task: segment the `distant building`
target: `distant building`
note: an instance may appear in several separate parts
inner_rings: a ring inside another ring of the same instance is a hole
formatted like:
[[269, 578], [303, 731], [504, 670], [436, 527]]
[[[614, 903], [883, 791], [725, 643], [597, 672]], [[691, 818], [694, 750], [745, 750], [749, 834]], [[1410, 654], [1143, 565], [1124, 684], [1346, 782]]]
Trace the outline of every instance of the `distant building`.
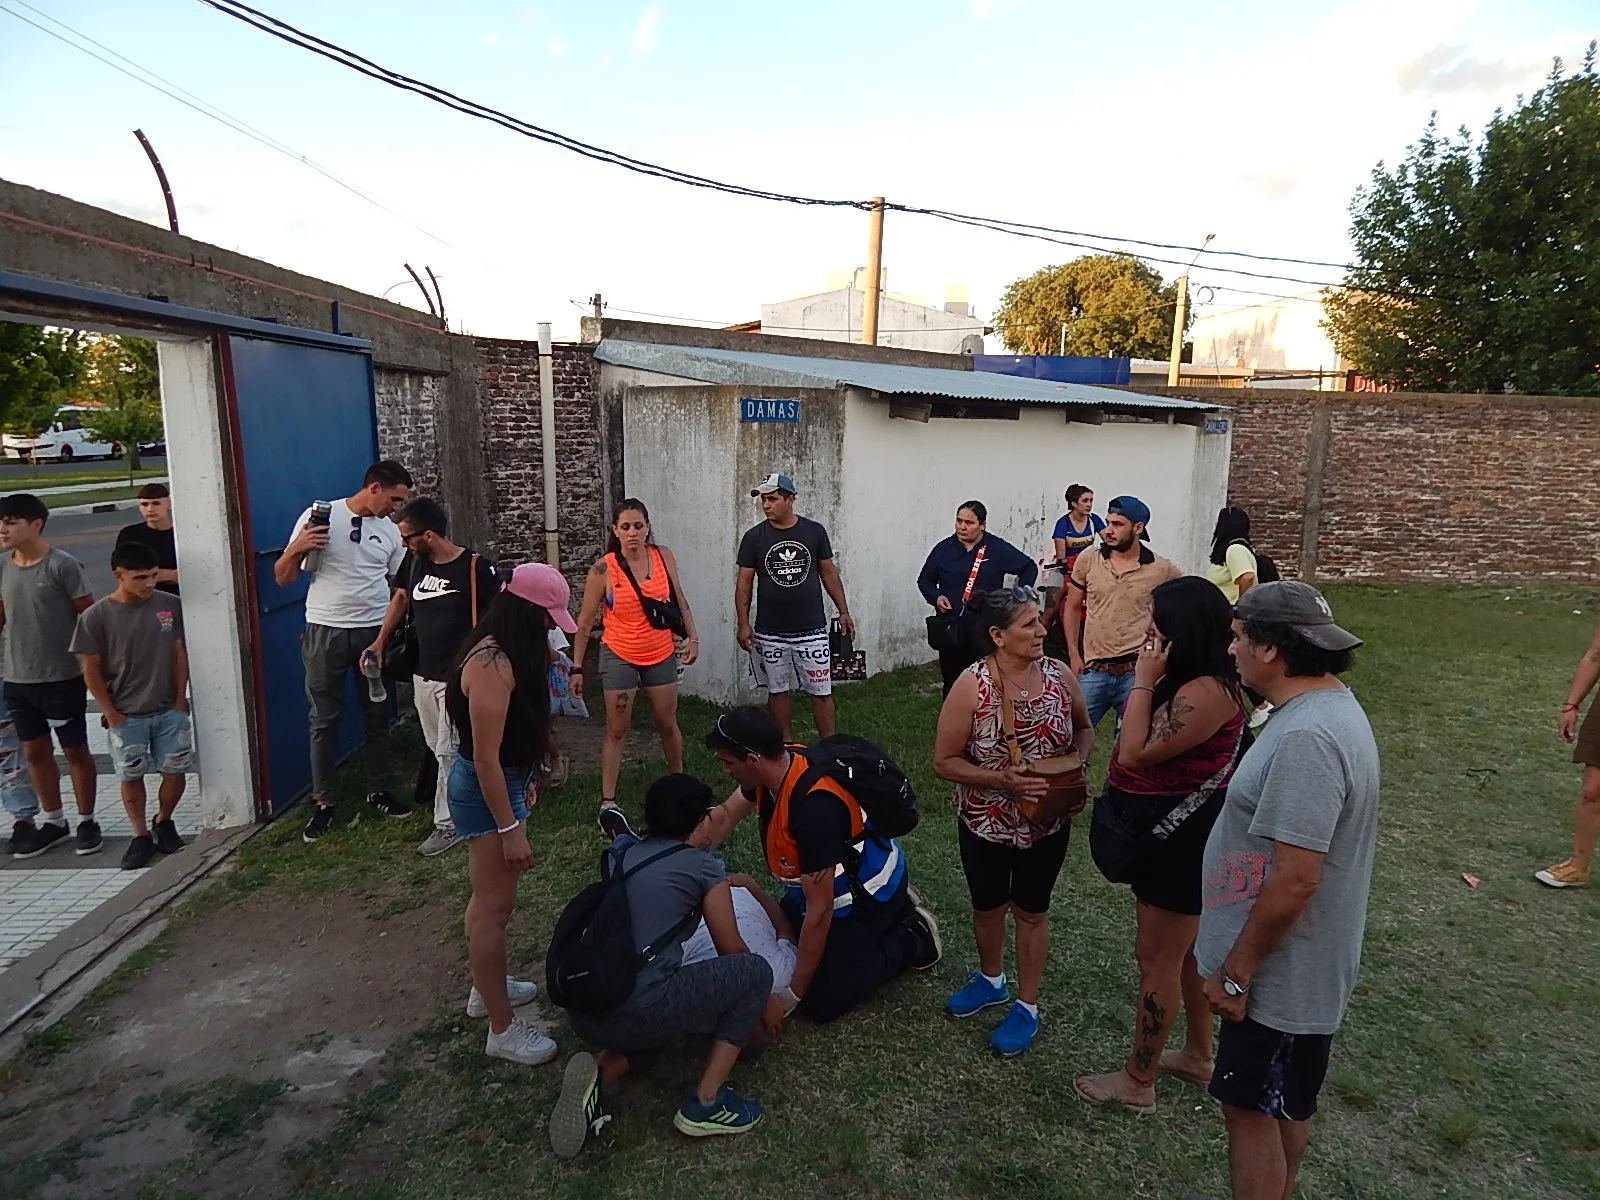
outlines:
[[[971, 314], [967, 300], [953, 298], [941, 308], [928, 307], [916, 298], [883, 292], [880, 303], [877, 343], [882, 346], [947, 353], [984, 354], [985, 324]], [[759, 332], [781, 336], [850, 342], [860, 341], [867, 294], [853, 285], [762, 306]], [[751, 331], [748, 324], [735, 327], [740, 331]]]
[[[1194, 361], [1182, 365], [1182, 383], [1190, 385], [1277, 387], [1316, 390], [1345, 390], [1348, 381], [1347, 368], [1322, 325], [1324, 291], [1319, 289], [1292, 296], [1264, 299], [1259, 302], [1198, 316], [1190, 330]], [[1135, 382], [1139, 382], [1139, 364], [1134, 365]]]

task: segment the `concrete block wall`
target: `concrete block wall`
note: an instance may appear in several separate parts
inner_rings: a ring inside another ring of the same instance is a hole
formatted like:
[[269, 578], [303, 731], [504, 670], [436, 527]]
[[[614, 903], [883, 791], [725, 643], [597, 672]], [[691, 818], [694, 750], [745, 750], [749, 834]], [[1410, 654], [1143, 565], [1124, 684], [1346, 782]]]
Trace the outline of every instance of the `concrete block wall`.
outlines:
[[1275, 558], [1286, 575], [1313, 574], [1319, 578], [1463, 583], [1518, 579], [1594, 583], [1600, 566], [1600, 399], [1575, 397], [1321, 392], [1280, 389], [1140, 389], [1228, 404], [1234, 432], [1229, 499], [1250, 511], [1257, 545]]
[[[538, 351], [537, 343], [491, 339], [474, 339], [480, 364], [479, 401], [481, 412], [493, 551], [501, 562], [545, 561], [542, 449]], [[556, 406], [558, 505], [562, 570], [578, 591], [584, 576], [603, 547], [608, 514], [604, 511], [597, 388], [598, 372], [590, 345], [557, 344], [553, 349], [553, 371]]]

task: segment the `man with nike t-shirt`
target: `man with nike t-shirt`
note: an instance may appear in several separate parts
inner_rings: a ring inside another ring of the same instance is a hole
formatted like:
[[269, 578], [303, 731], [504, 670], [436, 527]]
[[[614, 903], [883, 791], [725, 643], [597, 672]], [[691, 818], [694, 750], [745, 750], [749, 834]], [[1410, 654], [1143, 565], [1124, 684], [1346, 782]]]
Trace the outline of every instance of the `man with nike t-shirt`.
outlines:
[[[768, 691], [768, 709], [781, 726], [785, 742], [793, 741], [791, 687], [799, 687], [810, 695], [815, 726], [822, 737], [832, 736], [837, 730], [836, 706], [832, 696], [831, 655], [823, 597], [824, 589], [835, 604], [843, 631], [854, 638], [855, 629], [826, 529], [817, 522], [794, 514], [796, 486], [789, 476], [773, 472], [750, 491], [759, 500], [767, 520], [744, 533], [738, 552], [735, 606], [738, 645], [748, 653], [752, 686]], [[753, 591], [757, 610], [753, 628], [749, 617]]]
[[369, 649], [381, 661], [389, 638], [410, 612], [415, 636], [414, 702], [425, 741], [437, 760], [433, 830], [418, 850], [426, 857], [442, 853], [459, 842], [448, 810], [447, 783], [456, 757], [458, 738], [445, 710], [446, 683], [463, 642], [500, 588], [494, 568], [486, 559], [449, 540], [447, 511], [434, 499], [419, 496], [406, 503], [395, 516], [401, 539], [408, 553], [395, 578], [395, 588], [379, 634]]

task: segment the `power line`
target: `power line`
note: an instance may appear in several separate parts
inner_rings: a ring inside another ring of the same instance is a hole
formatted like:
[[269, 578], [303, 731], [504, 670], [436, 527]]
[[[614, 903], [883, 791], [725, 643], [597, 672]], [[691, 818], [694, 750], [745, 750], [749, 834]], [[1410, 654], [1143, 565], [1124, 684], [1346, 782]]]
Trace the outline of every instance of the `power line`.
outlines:
[[[77, 37], [122, 61], [150, 78], [145, 78], [46, 27], [0, 2], [0, 10], [64, 44], [165, 95], [192, 110], [303, 164], [345, 190], [447, 248], [460, 251], [452, 243], [418, 224], [305, 155], [109, 47], [23, 0], [12, 0]], [[500, 270], [489, 263], [482, 263], [494, 270]]]
[[[846, 207], [863, 210], [872, 207], [867, 201], [810, 197], [725, 182], [628, 156], [542, 127], [382, 66], [345, 47], [306, 32], [238, 0], [198, 0], [202, 4], [294, 46], [312, 52], [366, 76], [476, 118], [487, 120], [520, 134], [594, 160], [656, 178], [735, 195], [806, 206]], [[1103, 253], [1110, 247], [1071, 239], [1089, 237], [1104, 242], [1118, 242], [1187, 251], [1201, 248], [1056, 229], [1051, 227], [891, 203], [887, 209]], [[1343, 287], [1340, 283], [1262, 273], [1209, 264], [1205, 269], [1252, 278], [1322, 287]], [[1241, 251], [1214, 251], [1214, 255], [1348, 270], [1349, 264], [1254, 254]], [[1139, 256], [1165, 265], [1188, 266], [1181, 260]]]

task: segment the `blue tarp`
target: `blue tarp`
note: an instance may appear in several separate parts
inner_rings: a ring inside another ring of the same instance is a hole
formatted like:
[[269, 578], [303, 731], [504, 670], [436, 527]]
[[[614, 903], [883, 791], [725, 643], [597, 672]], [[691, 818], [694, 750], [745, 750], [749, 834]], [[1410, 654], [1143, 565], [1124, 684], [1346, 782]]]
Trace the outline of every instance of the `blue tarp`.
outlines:
[[1121, 357], [975, 355], [974, 370], [1057, 382], [1096, 385], [1113, 385], [1128, 384], [1130, 376], [1130, 358]]

